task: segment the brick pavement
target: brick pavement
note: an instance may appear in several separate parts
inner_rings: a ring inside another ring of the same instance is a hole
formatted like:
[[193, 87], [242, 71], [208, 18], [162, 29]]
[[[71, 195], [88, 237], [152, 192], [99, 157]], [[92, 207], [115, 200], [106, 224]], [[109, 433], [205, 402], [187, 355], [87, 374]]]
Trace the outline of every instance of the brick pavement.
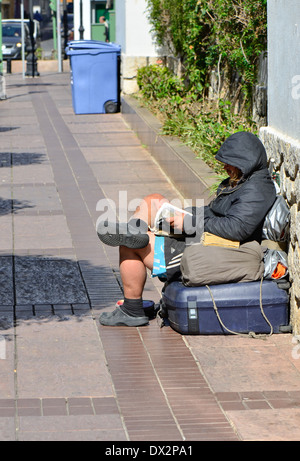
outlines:
[[[0, 102], [0, 333], [0, 440], [89, 440], [110, 441], [273, 440], [297, 440], [300, 436], [300, 366], [297, 345], [293, 344], [291, 335], [279, 335], [260, 341], [237, 337], [182, 337], [168, 327], [160, 329], [155, 319], [148, 326], [134, 329], [101, 327], [97, 321], [101, 309], [112, 309], [116, 300], [122, 297], [117, 250], [100, 244], [95, 232], [96, 221], [102, 210], [95, 208], [99, 200], [110, 197], [119, 207], [119, 213], [127, 213], [127, 203], [156, 190], [171, 198], [180, 198], [178, 193], [124, 121], [121, 114], [74, 116], [68, 74], [48, 74], [39, 78], [23, 80], [21, 74], [6, 76], [8, 100]], [[161, 285], [159, 281], [148, 278], [144, 297], [159, 301]], [[126, 191], [126, 202], [122, 203], [121, 191]]]

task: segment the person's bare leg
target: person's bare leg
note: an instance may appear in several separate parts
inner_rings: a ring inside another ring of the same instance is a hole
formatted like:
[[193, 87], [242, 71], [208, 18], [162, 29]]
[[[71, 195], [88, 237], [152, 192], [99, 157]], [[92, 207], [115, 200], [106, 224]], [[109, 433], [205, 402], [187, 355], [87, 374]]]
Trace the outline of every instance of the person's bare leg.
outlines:
[[144, 315], [142, 295], [147, 275], [146, 268], [153, 269], [155, 235], [147, 231], [149, 226], [153, 226], [154, 220], [157, 212], [163, 203], [168, 201], [165, 197], [160, 194], [152, 194], [145, 197], [137, 208], [126, 226], [125, 233], [122, 233], [123, 229], [119, 227], [116, 234], [108, 233], [104, 234], [98, 233], [100, 239], [104, 243], [114, 246], [120, 245], [120, 271], [124, 292], [124, 302], [122, 306], [109, 313], [106, 312], [102, 313], [99, 319], [101, 324], [109, 326], [118, 326], [122, 325], [131, 326], [140, 326], [148, 323], [148, 318]]
[[140, 326], [148, 323], [148, 319], [145, 315], [143, 309], [143, 304], [142, 295], [147, 275], [146, 268], [153, 269], [155, 235], [149, 232], [149, 243], [145, 248], [137, 249], [129, 248], [124, 246], [120, 246], [120, 271], [124, 292], [124, 304], [110, 313], [103, 312], [99, 319], [101, 324], [109, 326], [118, 326], [122, 325], [131, 326]]
[[155, 235], [149, 232], [149, 243], [146, 248], [138, 249], [133, 249], [122, 246], [120, 248], [120, 273], [123, 285], [124, 293], [124, 297], [131, 299], [141, 299], [147, 276], [146, 268], [152, 270], [154, 257], [154, 247]]

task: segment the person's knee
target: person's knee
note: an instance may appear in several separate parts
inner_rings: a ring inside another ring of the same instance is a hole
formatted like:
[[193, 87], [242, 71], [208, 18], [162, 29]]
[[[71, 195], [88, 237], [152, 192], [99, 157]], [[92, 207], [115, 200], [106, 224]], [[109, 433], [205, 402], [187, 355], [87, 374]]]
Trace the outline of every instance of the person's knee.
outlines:
[[151, 194], [150, 194], [144, 197], [145, 202], [146, 201], [157, 200], [167, 200], [162, 194], [158, 193], [153, 193]]
[[164, 203], [169, 201], [167, 198], [162, 195], [158, 193], [154, 193], [145, 197], [144, 200], [147, 205], [149, 210], [155, 210], [157, 211], [162, 205]]
[[152, 226], [153, 226], [155, 217], [157, 212], [160, 208], [162, 204], [169, 201], [167, 198], [162, 195], [158, 193], [154, 193], [149, 195], [144, 198], [144, 202], [146, 205], [148, 212], [148, 223]]
[[164, 202], [168, 202], [169, 201], [166, 197], [161, 194], [157, 193], [153, 193], [148, 195], [143, 198], [143, 202], [147, 205], [148, 209], [154, 208], [158, 209]]
[[154, 220], [156, 213], [161, 206], [164, 202], [168, 202], [169, 200], [161, 194], [157, 193], [153, 193], [144, 197], [139, 205], [136, 210], [134, 216], [136, 218], [138, 217], [147, 222], [148, 224], [153, 225]]

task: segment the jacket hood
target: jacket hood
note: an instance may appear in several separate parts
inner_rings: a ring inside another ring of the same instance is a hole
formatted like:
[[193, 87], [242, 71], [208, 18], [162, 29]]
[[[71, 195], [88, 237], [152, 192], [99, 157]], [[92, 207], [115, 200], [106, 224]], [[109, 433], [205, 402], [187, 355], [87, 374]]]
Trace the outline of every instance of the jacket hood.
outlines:
[[237, 132], [227, 138], [220, 148], [216, 155], [216, 159], [222, 162], [236, 167], [240, 169], [245, 177], [249, 176], [254, 171], [267, 168], [267, 157], [265, 149], [261, 141], [253, 134], [249, 132]]

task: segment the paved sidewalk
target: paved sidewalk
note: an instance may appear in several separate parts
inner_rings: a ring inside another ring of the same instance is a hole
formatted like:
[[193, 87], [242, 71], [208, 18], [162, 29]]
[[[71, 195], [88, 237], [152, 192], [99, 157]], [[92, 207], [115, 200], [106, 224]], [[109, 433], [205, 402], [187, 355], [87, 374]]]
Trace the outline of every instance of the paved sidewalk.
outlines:
[[[43, 75], [39, 78], [23, 80], [20, 74], [6, 75], [8, 100], [0, 101], [0, 389], [0, 441], [54, 441], [63, 440], [104, 441], [148, 441], [257, 440], [300, 440], [300, 353], [290, 334], [275, 335], [265, 341], [239, 337], [181, 336], [169, 327], [160, 328], [156, 320], [143, 328], [100, 327], [98, 320], [100, 311], [113, 308], [116, 300], [122, 298], [117, 249], [103, 246], [97, 237], [95, 230], [96, 219], [104, 212], [102, 199], [108, 198], [118, 205], [119, 213], [126, 213], [128, 203], [156, 190], [172, 199], [179, 198], [179, 194], [132, 131], [126, 125], [121, 114], [73, 115], [69, 73]], [[148, 278], [144, 297], [158, 302], [162, 285], [158, 280]]]

